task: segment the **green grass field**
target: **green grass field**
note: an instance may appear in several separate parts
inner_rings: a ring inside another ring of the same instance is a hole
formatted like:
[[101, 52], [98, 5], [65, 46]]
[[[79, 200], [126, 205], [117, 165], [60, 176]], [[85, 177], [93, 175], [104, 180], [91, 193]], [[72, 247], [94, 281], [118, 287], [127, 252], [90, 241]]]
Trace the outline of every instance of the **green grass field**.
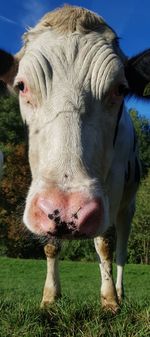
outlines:
[[41, 260], [28, 260], [0, 258], [0, 337], [80, 337], [99, 337], [103, 336], [108, 337], [146, 337], [150, 336], [149, 316], [150, 300], [150, 267], [142, 265], [127, 265], [125, 271], [125, 280], [126, 298], [120, 312], [115, 316], [102, 310], [99, 303], [99, 271], [97, 263], [92, 263], [74, 262], [66, 261], [60, 262], [60, 269], [63, 297], [46, 311], [39, 309], [46, 272], [46, 262]]

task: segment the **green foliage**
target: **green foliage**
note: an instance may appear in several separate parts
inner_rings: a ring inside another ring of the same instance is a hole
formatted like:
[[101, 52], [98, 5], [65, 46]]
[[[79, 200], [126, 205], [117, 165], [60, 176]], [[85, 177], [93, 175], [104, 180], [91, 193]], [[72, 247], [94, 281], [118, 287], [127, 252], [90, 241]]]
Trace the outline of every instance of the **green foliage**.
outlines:
[[149, 264], [150, 262], [150, 234], [149, 230], [150, 222], [150, 169], [147, 176], [141, 183], [137, 196], [136, 205], [136, 212], [133, 221], [132, 231], [131, 232], [128, 249], [129, 253], [129, 261], [132, 262], [130, 261], [137, 263], [144, 263]]
[[22, 222], [22, 217], [25, 197], [30, 183], [30, 173], [25, 143], [23, 145], [25, 133], [23, 123], [21, 119], [17, 97], [8, 95], [4, 98], [0, 97], [0, 148], [4, 154], [4, 163], [3, 178], [1, 182], [0, 211], [0, 246], [1, 244], [0, 254], [3, 255], [5, 251], [8, 256], [16, 256], [25, 257], [34, 256], [35, 252], [39, 256], [38, 252], [42, 249], [36, 248], [37, 244], [36, 240], [26, 231], [24, 229]]
[[139, 153], [142, 165], [143, 171], [143, 175], [147, 174], [148, 170], [150, 167], [150, 121], [144, 117], [139, 115], [137, 111], [132, 109], [130, 109], [129, 112], [134, 124], [134, 125], [138, 139], [139, 149]]
[[27, 337], [107, 337], [142, 337], [149, 336], [149, 301], [150, 287], [148, 274], [149, 272], [148, 266], [136, 265], [129, 265], [126, 267], [125, 284], [127, 291], [127, 298], [122, 307], [120, 312], [115, 316], [102, 310], [99, 301], [99, 269], [97, 263], [87, 263], [64, 261], [60, 263], [60, 270], [63, 296], [61, 300], [49, 307], [47, 311], [39, 309], [44, 281], [44, 277], [46, 266], [46, 262], [42, 261], [0, 258], [1, 267], [0, 274], [0, 292], [1, 296], [0, 303], [0, 337], [18, 337], [22, 336]]
[[24, 130], [23, 123], [21, 119], [18, 102], [18, 100], [16, 96], [8, 96], [4, 98], [0, 97], [0, 143], [0, 147], [2, 150], [5, 145], [9, 143], [13, 144], [17, 144], [21, 143], [24, 139]]
[[66, 259], [74, 261], [74, 260], [79, 261], [95, 261], [96, 259], [96, 252], [94, 246], [93, 240], [74, 240], [72, 241], [64, 241], [62, 246], [62, 250], [60, 255], [60, 259]]

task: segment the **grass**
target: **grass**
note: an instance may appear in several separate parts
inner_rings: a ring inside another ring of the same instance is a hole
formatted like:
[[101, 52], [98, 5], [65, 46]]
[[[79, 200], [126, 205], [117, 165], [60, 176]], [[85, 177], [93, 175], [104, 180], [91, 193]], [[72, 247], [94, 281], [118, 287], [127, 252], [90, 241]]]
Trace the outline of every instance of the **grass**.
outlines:
[[45, 261], [39, 260], [28, 260], [0, 258], [0, 337], [100, 337], [146, 337], [150, 336], [149, 316], [150, 292], [150, 285], [149, 278], [150, 270], [149, 266], [139, 265], [126, 265], [125, 278], [126, 298], [120, 312], [115, 316], [102, 310], [99, 303], [99, 272], [98, 265], [94, 263], [73, 262], [67, 261], [60, 262], [60, 268], [63, 297], [46, 311], [39, 309], [46, 270], [46, 265]]

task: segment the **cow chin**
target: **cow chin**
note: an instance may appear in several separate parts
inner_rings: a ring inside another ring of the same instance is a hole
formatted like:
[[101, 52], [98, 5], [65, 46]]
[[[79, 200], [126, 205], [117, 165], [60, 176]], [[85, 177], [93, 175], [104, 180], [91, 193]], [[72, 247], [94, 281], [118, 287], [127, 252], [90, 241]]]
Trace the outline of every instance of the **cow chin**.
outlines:
[[92, 238], [97, 236], [103, 233], [106, 228], [105, 213], [106, 212], [103, 199], [99, 197], [90, 197], [84, 193], [78, 192], [67, 193], [63, 191], [56, 189], [51, 190], [53, 191], [47, 191], [36, 194], [31, 201], [29, 207], [25, 209], [24, 221], [26, 226], [34, 233], [48, 238], [55, 237], [63, 239], [81, 239]]

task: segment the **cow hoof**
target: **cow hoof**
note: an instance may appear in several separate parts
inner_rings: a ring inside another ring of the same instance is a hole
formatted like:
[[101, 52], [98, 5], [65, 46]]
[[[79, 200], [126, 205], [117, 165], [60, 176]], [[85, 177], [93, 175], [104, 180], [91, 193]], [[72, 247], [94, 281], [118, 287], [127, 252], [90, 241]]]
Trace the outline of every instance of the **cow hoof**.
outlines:
[[40, 305], [40, 309], [46, 309], [55, 303], [55, 300], [51, 301], [43, 300], [42, 301]]
[[57, 296], [53, 298], [49, 299], [51, 300], [45, 299], [43, 299], [40, 305], [41, 310], [42, 309], [45, 309], [51, 306], [55, 303], [56, 303], [56, 301], [62, 296], [58, 295], [60, 296]]
[[56, 300], [58, 300], [61, 296], [61, 295], [60, 291], [59, 291], [55, 289], [53, 289], [45, 288], [44, 290], [44, 294], [40, 307], [40, 308], [44, 309], [42, 308], [48, 308], [46, 307], [50, 306], [56, 302]]
[[119, 288], [120, 289], [116, 289], [117, 293], [118, 301], [119, 305], [121, 305], [123, 301], [124, 297], [124, 290]]
[[106, 312], [110, 312], [114, 314], [115, 314], [119, 311], [120, 307], [118, 302], [114, 300], [110, 301], [109, 302], [106, 298], [102, 298], [101, 301], [102, 306], [103, 310], [108, 311]]
[[43, 299], [40, 305], [40, 309], [46, 309], [53, 303], [48, 301], [43, 301]]
[[60, 294], [59, 296], [57, 296], [53, 298], [52, 298], [49, 300], [43, 299], [40, 305], [41, 310], [42, 309], [45, 309], [53, 305], [57, 300], [61, 298]]

